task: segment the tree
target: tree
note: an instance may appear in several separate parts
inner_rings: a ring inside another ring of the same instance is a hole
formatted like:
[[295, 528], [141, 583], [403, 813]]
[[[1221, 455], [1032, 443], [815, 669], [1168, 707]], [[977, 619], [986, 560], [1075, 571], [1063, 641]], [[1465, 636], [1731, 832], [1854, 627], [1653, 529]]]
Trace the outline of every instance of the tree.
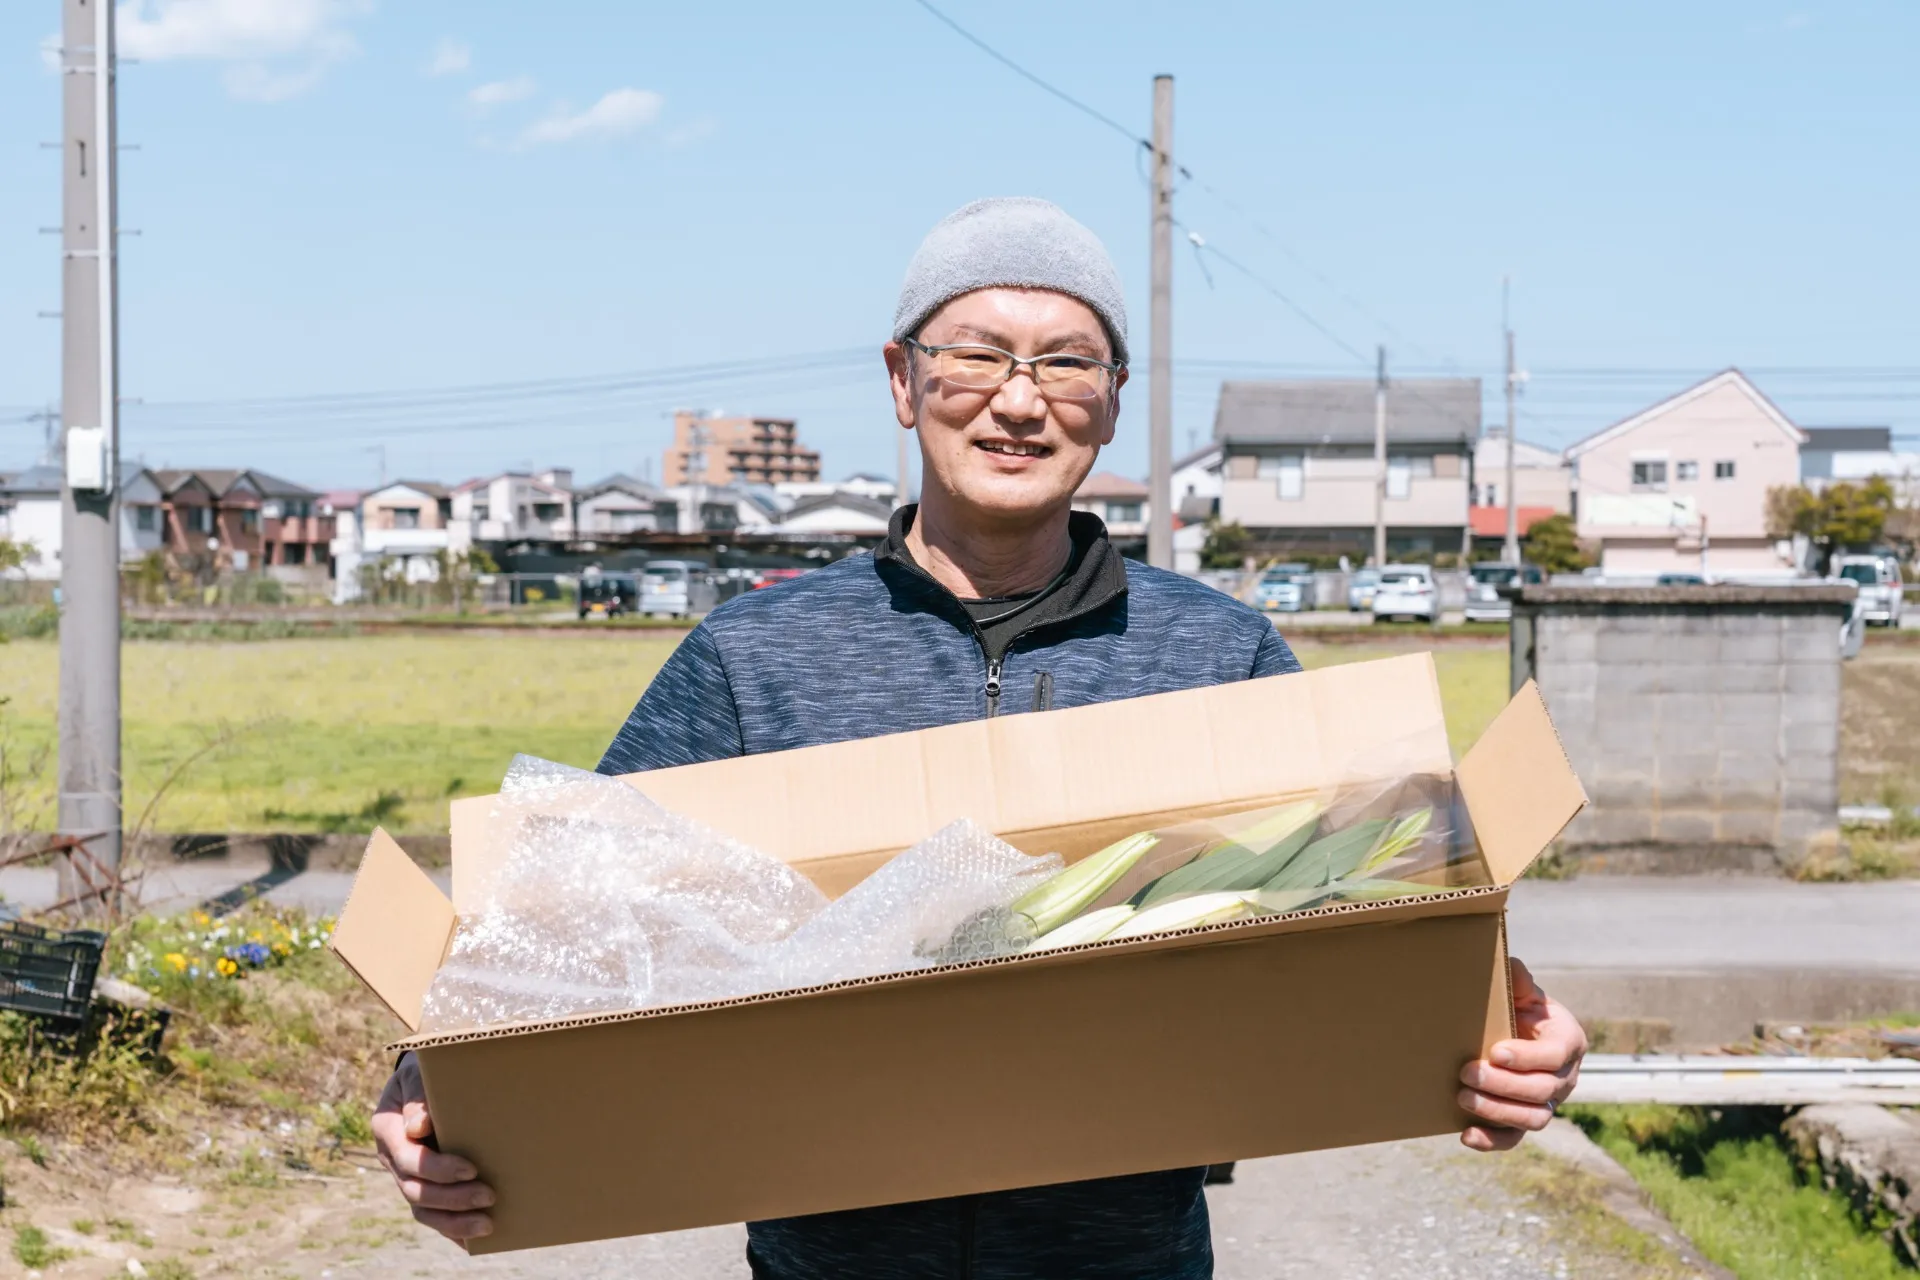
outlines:
[[1526, 561], [1535, 565], [1547, 574], [1578, 572], [1592, 564], [1593, 560], [1580, 546], [1572, 517], [1565, 514], [1556, 514], [1532, 523], [1524, 541], [1523, 555]]
[[1207, 535], [1200, 554], [1201, 567], [1212, 569], [1238, 569], [1244, 565], [1251, 539], [1239, 522], [1221, 523], [1214, 521], [1209, 523]]
[[38, 559], [37, 551], [33, 543], [0, 538], [0, 574], [22, 568], [27, 564]]
[[1817, 550], [1822, 570], [1834, 554], [1849, 549], [1868, 549], [1880, 539], [1895, 508], [1894, 488], [1884, 476], [1873, 476], [1861, 483], [1837, 482], [1816, 493], [1803, 485], [1772, 487], [1767, 495], [1767, 522], [1769, 535], [1780, 540], [1799, 535], [1807, 538]]

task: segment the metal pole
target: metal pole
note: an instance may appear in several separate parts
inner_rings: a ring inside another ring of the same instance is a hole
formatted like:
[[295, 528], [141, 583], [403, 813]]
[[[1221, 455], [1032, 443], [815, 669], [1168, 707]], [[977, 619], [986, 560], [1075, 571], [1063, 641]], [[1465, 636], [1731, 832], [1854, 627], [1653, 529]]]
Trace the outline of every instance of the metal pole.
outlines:
[[1157, 568], [1172, 569], [1172, 397], [1171, 374], [1172, 176], [1173, 76], [1161, 74], [1154, 79], [1153, 110], [1153, 158], [1151, 224], [1150, 398], [1148, 563]]
[[[85, 840], [85, 853], [104, 868], [117, 869], [121, 858], [120, 633], [118, 502], [116, 221], [113, 20], [111, 0], [62, 0], [63, 174], [62, 514], [58, 795], [57, 823], [60, 835]], [[69, 855], [61, 866], [64, 898], [98, 884], [85, 859]]]
[[1509, 327], [1506, 331], [1506, 410], [1504, 499], [1506, 503], [1504, 557], [1506, 563], [1516, 565], [1520, 563], [1516, 493], [1516, 395], [1518, 379], [1515, 363], [1515, 341], [1513, 332]]
[[1378, 348], [1375, 402], [1375, 509], [1373, 563], [1377, 569], [1386, 565], [1386, 521], [1385, 512], [1387, 481], [1386, 394], [1387, 390], [1386, 353], [1383, 345]]

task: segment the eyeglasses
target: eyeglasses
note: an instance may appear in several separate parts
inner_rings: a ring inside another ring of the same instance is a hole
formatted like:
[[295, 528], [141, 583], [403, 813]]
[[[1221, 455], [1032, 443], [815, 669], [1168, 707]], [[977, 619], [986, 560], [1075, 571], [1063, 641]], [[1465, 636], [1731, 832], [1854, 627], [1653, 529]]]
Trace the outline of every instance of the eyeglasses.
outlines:
[[930, 346], [908, 337], [904, 344], [929, 356], [935, 375], [952, 386], [969, 390], [996, 390], [1010, 379], [1022, 365], [1028, 369], [1040, 394], [1051, 400], [1088, 400], [1100, 396], [1125, 366], [1123, 362], [1107, 362], [1085, 356], [1057, 353], [1025, 358], [992, 346], [965, 344]]

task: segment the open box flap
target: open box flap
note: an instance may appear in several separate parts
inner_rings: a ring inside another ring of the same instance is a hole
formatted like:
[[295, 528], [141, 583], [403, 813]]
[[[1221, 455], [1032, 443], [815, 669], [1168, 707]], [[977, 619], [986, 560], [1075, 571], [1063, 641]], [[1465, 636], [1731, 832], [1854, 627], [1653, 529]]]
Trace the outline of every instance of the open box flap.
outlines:
[[1529, 680], [1457, 765], [1456, 776], [1483, 855], [1496, 885], [1510, 885], [1543, 852], [1589, 801], [1569, 762], [1536, 684]]
[[[1167, 816], [1225, 812], [1314, 792], [1377, 759], [1399, 770], [1444, 773], [1452, 767], [1437, 679], [1430, 654], [1418, 654], [1035, 714], [1024, 714], [627, 775], [624, 779], [663, 806], [791, 863], [835, 897], [888, 858], [958, 818], [968, 818], [1028, 853], [1058, 852], [1072, 861], [1122, 835], [1156, 825]], [[487, 822], [494, 796], [454, 801], [451, 821], [454, 903], [463, 912], [478, 903], [512, 835]]]
[[375, 830], [331, 937], [330, 948], [411, 1031], [419, 1028], [423, 998], [450, 945], [455, 923], [454, 907], [433, 882], [383, 829]]

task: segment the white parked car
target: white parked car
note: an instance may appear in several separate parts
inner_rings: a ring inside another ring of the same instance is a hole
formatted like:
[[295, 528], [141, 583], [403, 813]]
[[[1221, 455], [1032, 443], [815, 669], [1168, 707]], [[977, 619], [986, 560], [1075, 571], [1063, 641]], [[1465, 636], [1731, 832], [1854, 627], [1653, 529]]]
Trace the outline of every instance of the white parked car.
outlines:
[[1866, 623], [1898, 627], [1902, 618], [1904, 585], [1897, 559], [1886, 555], [1861, 554], [1836, 556], [1830, 574], [1836, 580], [1850, 581], [1856, 584], [1861, 615]]
[[1388, 565], [1382, 569], [1372, 604], [1374, 621], [1390, 618], [1418, 619], [1433, 622], [1437, 615], [1437, 593], [1432, 569], [1425, 565]]
[[1482, 562], [1470, 566], [1464, 619], [1469, 622], [1487, 622], [1510, 621], [1512, 613], [1512, 601], [1498, 594], [1501, 587], [1541, 583], [1544, 577], [1537, 566]]

